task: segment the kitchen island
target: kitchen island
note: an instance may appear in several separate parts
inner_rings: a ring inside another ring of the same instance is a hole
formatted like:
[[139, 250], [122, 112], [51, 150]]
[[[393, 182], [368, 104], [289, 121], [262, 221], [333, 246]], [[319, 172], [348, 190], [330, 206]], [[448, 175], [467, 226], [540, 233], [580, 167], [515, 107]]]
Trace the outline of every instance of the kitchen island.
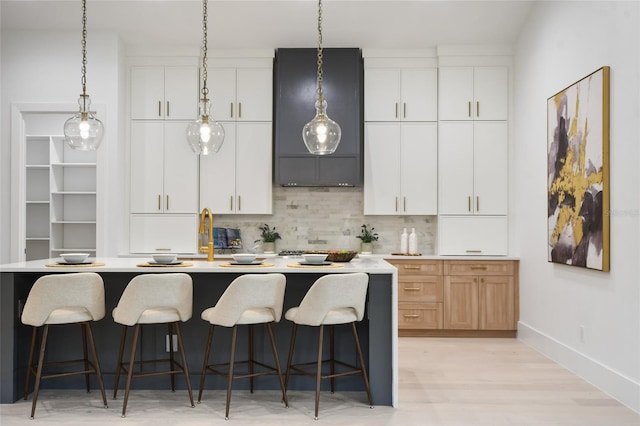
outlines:
[[[105, 284], [106, 314], [103, 319], [92, 324], [106, 388], [113, 388], [121, 326], [113, 321], [111, 314], [128, 282], [136, 275], [148, 273], [185, 272], [192, 277], [194, 285], [193, 317], [181, 326], [192, 383], [198, 385], [209, 323], [200, 319], [200, 313], [217, 302], [220, 296], [235, 277], [249, 273], [283, 273], [287, 277], [284, 310], [298, 305], [313, 282], [324, 274], [362, 272], [369, 274], [369, 283], [365, 319], [357, 325], [369, 374], [369, 378], [375, 404], [396, 406], [398, 398], [397, 343], [397, 269], [382, 259], [376, 258], [355, 259], [346, 263], [336, 263], [331, 266], [299, 267], [299, 259], [272, 257], [259, 266], [230, 266], [228, 259], [211, 262], [190, 259], [179, 266], [160, 266], [140, 267], [151, 258], [96, 258], [93, 265], [51, 267], [58, 259], [49, 259], [0, 265], [0, 403], [12, 403], [23, 395], [31, 328], [20, 323], [20, 313], [31, 287], [38, 277], [47, 274], [91, 271], [100, 274]], [[51, 360], [59, 359], [81, 350], [75, 331], [67, 327], [57, 327], [50, 331], [57, 342], [47, 350]], [[160, 326], [143, 329], [142, 336], [141, 357], [149, 359], [166, 356], [166, 328]], [[355, 363], [355, 348], [348, 328], [336, 327], [336, 357]], [[295, 360], [314, 360], [318, 330], [300, 329], [297, 348], [308, 348], [301, 354], [297, 352]], [[283, 318], [274, 328], [280, 359], [286, 359], [292, 323]], [[230, 329], [221, 329], [214, 338], [216, 362], [227, 362]], [[258, 359], [272, 360], [267, 338], [261, 327], [257, 327], [255, 348]], [[44, 388], [84, 388], [83, 378], [79, 376], [77, 380], [70, 378], [50, 380], [42, 383]], [[336, 390], [364, 390], [360, 376], [349, 376], [336, 380]], [[292, 376], [288, 389], [312, 390], [315, 382], [304, 377]], [[156, 377], [138, 381], [135, 385], [141, 388], [167, 388], [167, 381]], [[256, 387], [266, 389], [279, 389], [276, 377], [266, 376], [256, 380]], [[223, 389], [225, 385], [222, 378], [208, 376], [206, 388]], [[246, 347], [239, 343], [237, 350], [238, 360], [246, 356]], [[240, 390], [245, 384], [243, 380], [233, 385]]]

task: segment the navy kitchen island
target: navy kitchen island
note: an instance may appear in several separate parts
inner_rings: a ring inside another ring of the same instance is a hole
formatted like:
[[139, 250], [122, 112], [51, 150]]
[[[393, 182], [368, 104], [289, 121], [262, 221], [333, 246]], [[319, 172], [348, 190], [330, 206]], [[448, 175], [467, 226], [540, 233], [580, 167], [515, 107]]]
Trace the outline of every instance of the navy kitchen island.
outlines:
[[[265, 267], [246, 266], [238, 267], [223, 267], [228, 261], [188, 261], [189, 266], [169, 267], [139, 267], [135, 265], [147, 262], [149, 258], [96, 258], [103, 266], [48, 267], [55, 259], [15, 263], [0, 266], [0, 403], [12, 403], [23, 396], [31, 328], [22, 324], [19, 316], [30, 289], [37, 278], [48, 274], [92, 271], [101, 275], [105, 283], [106, 313], [102, 320], [92, 323], [93, 330], [106, 388], [113, 388], [121, 326], [114, 322], [111, 313], [127, 284], [134, 276], [147, 273], [185, 272], [192, 277], [194, 285], [193, 317], [181, 325], [192, 384], [197, 386], [202, 366], [209, 323], [199, 317], [203, 310], [214, 305], [231, 281], [239, 275], [250, 273], [284, 273], [287, 279], [284, 310], [298, 305], [313, 282], [322, 275], [337, 273], [364, 272], [370, 275], [365, 318], [357, 325], [368, 370], [375, 405], [397, 405], [397, 269], [384, 260], [375, 258], [355, 259], [336, 267], [293, 267], [297, 260], [277, 258], [267, 258], [265, 262], [274, 265]], [[49, 358], [53, 360], [82, 350], [72, 326], [52, 327], [49, 339], [56, 339], [56, 344], [50, 346]], [[151, 359], [166, 353], [166, 328], [161, 326], [142, 328], [141, 359]], [[306, 352], [297, 350], [294, 361], [314, 360], [318, 331], [302, 327], [298, 332], [297, 349], [308, 348]], [[354, 364], [356, 356], [349, 327], [336, 327], [336, 356]], [[292, 325], [284, 317], [274, 327], [280, 360], [286, 359]], [[216, 362], [227, 362], [230, 330], [217, 327], [214, 339]], [[270, 361], [272, 357], [264, 327], [256, 327], [255, 357]], [[84, 377], [55, 379], [43, 382], [43, 388], [84, 388]], [[354, 376], [336, 379], [336, 390], [364, 390], [361, 376]], [[168, 389], [168, 378], [152, 377], [134, 382], [134, 388]], [[288, 389], [313, 391], [315, 382], [306, 377], [293, 375]], [[279, 389], [276, 377], [266, 376], [255, 380], [257, 389]], [[207, 376], [206, 389], [224, 389], [225, 383], [221, 377]], [[241, 334], [238, 341], [237, 358], [242, 359], [246, 353], [247, 339]], [[248, 382], [241, 380], [234, 383], [234, 389], [242, 389]], [[185, 384], [178, 378], [178, 387]]]

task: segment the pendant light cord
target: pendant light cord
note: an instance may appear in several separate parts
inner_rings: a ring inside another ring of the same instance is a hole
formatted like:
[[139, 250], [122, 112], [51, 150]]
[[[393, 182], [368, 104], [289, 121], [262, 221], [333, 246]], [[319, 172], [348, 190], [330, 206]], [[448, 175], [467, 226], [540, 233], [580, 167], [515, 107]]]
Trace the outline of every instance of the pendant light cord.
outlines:
[[207, 102], [207, 96], [209, 91], [207, 87], [207, 79], [208, 75], [207, 70], [207, 47], [208, 31], [207, 33], [208, 10], [207, 8], [208, 0], [203, 0], [203, 65], [202, 69], [203, 75], [203, 84], [202, 91], [203, 100]]
[[318, 0], [318, 38], [317, 61], [317, 88], [318, 100], [322, 105], [323, 99], [323, 90], [322, 86], [323, 76], [322, 65], [323, 65], [322, 34], [322, 0]]
[[81, 75], [82, 73], [81, 81], [82, 87], [83, 107], [83, 111], [86, 111], [86, 71], [87, 57], [86, 47], [87, 29], [86, 22], [87, 24], [86, 11], [86, 0], [82, 0], [82, 43], [81, 41], [82, 49], [82, 64]]

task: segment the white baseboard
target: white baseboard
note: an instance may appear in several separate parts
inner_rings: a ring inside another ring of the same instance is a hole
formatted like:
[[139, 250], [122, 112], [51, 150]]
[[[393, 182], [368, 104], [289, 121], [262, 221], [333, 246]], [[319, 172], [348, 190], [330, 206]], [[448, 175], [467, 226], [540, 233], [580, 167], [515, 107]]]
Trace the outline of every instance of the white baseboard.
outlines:
[[517, 335], [519, 340], [577, 375], [581, 378], [636, 412], [640, 413], [640, 383], [583, 354], [555, 339], [524, 323], [519, 322]]

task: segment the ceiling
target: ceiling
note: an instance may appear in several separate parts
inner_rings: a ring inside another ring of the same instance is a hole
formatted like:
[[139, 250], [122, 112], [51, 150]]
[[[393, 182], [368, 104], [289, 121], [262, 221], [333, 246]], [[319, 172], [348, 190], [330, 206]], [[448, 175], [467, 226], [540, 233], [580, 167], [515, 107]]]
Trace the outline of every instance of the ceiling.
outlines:
[[[323, 0], [323, 43], [325, 47], [397, 48], [412, 49], [451, 44], [512, 44], [526, 20], [533, 1], [433, 0], [406, 1], [402, 0]], [[317, 0], [209, 0], [209, 31], [208, 44], [210, 48], [257, 49], [283, 47], [314, 47], [317, 43]], [[202, 37], [202, 0], [87, 0], [88, 31], [116, 31], [127, 47], [162, 46], [200, 46]], [[80, 0], [0, 0], [1, 30], [50, 30], [79, 31], [81, 23]]]

